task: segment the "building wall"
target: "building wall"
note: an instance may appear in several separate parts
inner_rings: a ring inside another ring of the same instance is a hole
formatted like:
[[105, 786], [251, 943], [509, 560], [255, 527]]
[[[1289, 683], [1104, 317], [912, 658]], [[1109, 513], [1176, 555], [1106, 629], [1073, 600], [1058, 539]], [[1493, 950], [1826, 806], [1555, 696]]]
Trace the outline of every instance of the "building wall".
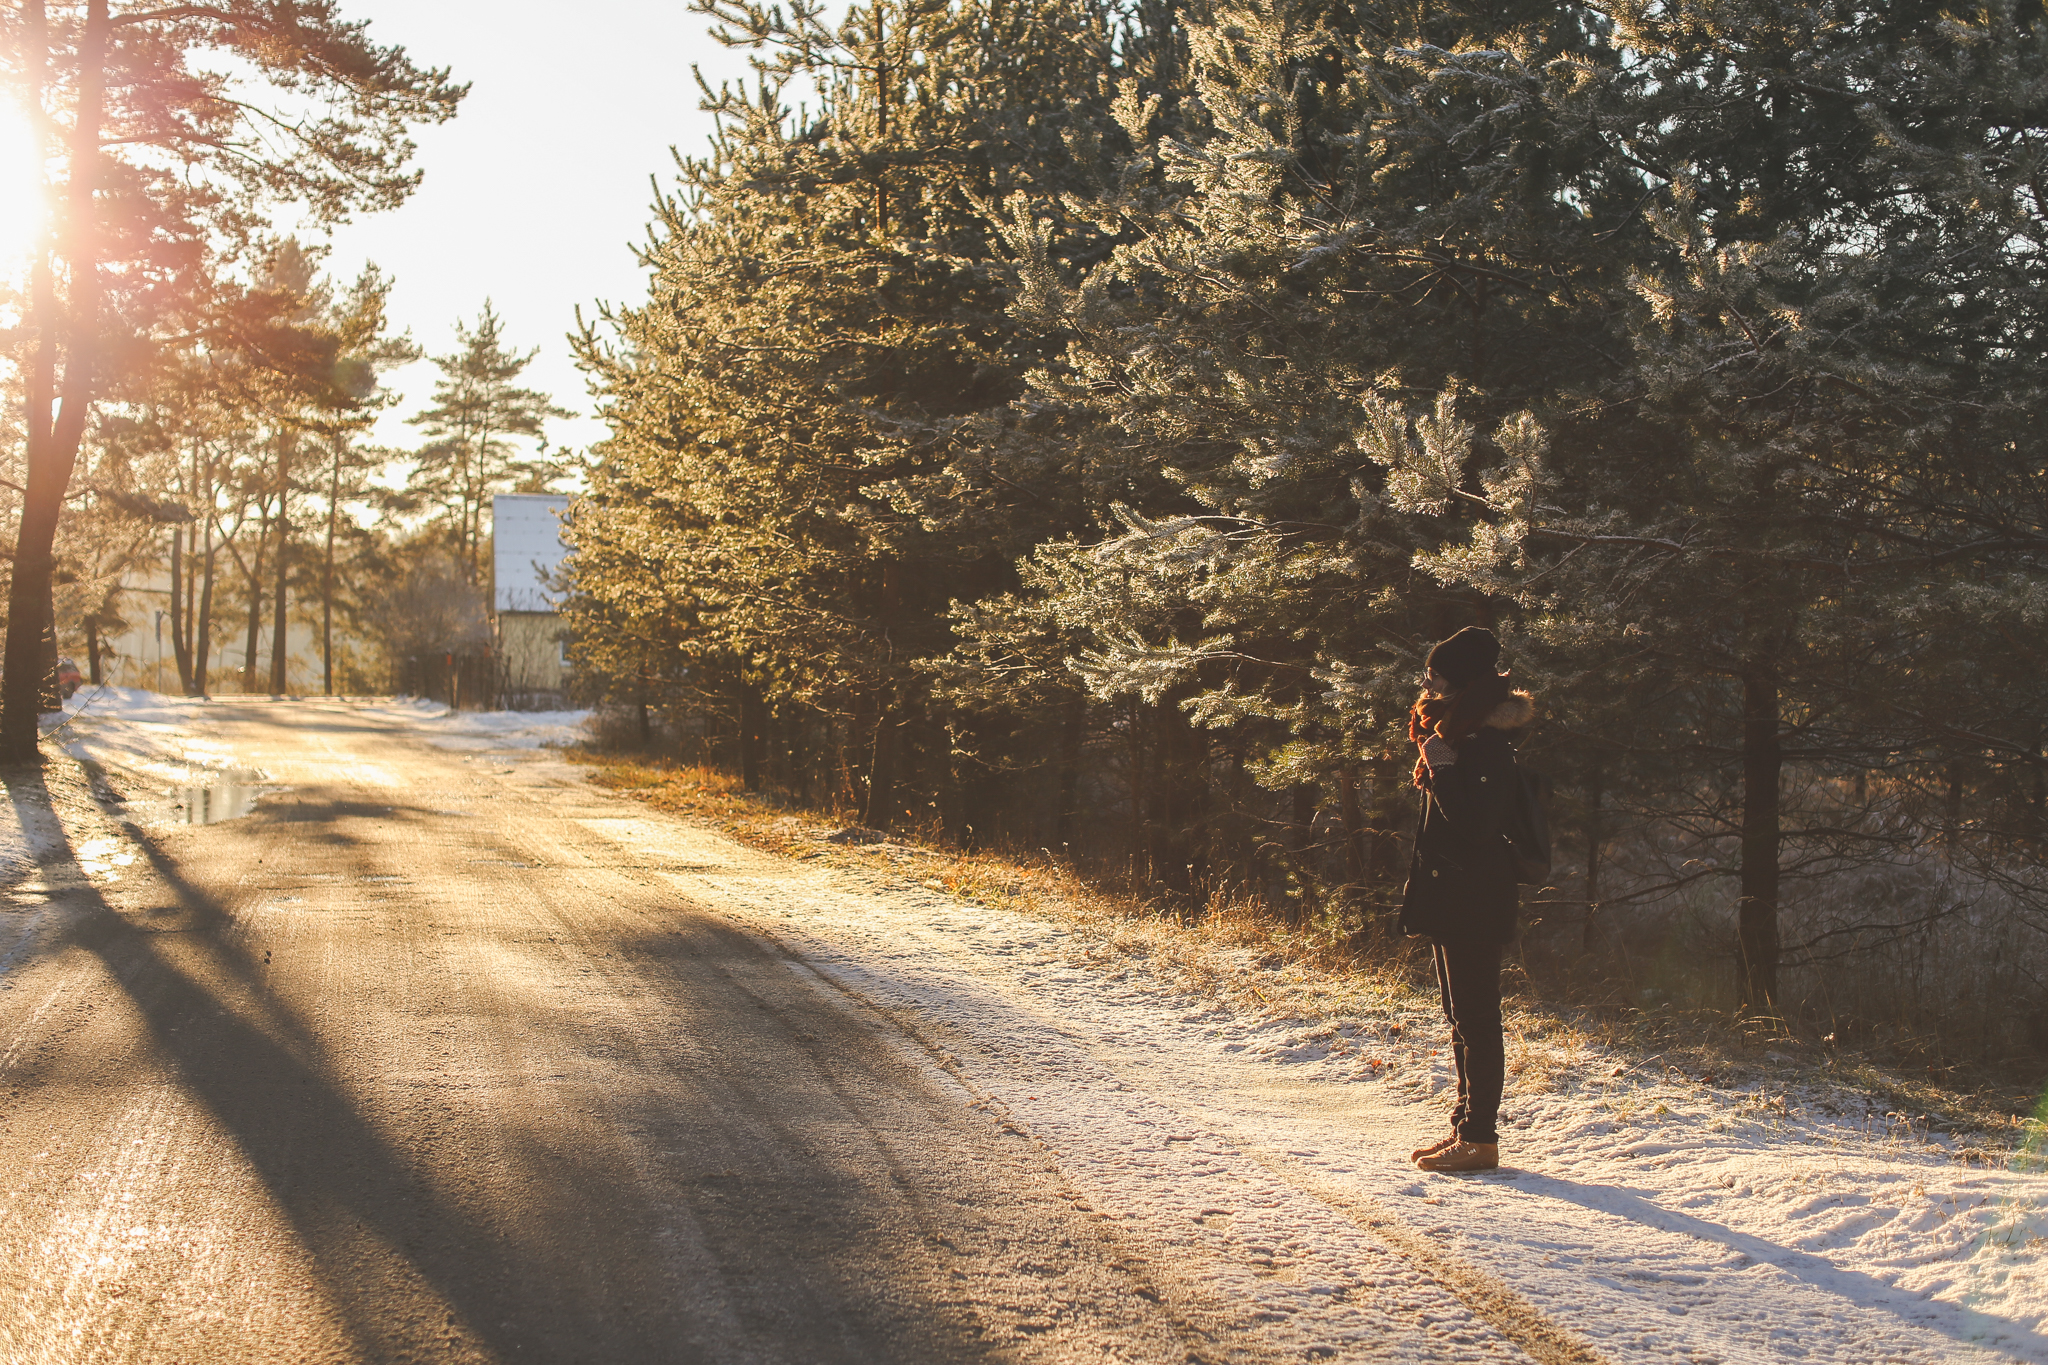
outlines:
[[[548, 596], [545, 579], [568, 553], [559, 535], [559, 518], [569, 499], [560, 495], [500, 495], [494, 498], [492, 659], [475, 658], [476, 681], [464, 683], [465, 705], [558, 706], [565, 699], [570, 675], [563, 656], [562, 621]], [[101, 640], [102, 676], [115, 685], [176, 694], [179, 680], [168, 615], [169, 575], [161, 568], [149, 574], [133, 574], [124, 586], [121, 609], [131, 628]], [[288, 687], [296, 695], [319, 694], [325, 686], [316, 603], [292, 603], [286, 638]], [[208, 678], [211, 694], [241, 693], [247, 614], [232, 609], [215, 612]], [[254, 694], [269, 695], [273, 609], [266, 600], [260, 623]], [[347, 686], [344, 659], [381, 657], [381, 648], [336, 630], [337, 686]], [[89, 676], [83, 638], [75, 627], [66, 630], [60, 651]]]
[[[121, 610], [131, 629], [114, 636], [102, 636], [100, 652], [103, 677], [111, 684], [174, 694], [179, 691], [179, 679], [168, 611], [169, 579], [167, 570], [133, 577], [123, 587]], [[215, 610], [208, 673], [208, 692], [216, 695], [241, 693], [247, 634], [246, 611], [232, 611], [226, 616]], [[319, 694], [324, 687], [318, 622], [298, 619], [299, 602], [292, 603], [286, 638], [288, 685], [293, 694]], [[258, 635], [256, 694], [269, 695], [273, 611], [266, 602]], [[73, 660], [82, 675], [90, 676], [82, 637], [75, 628], [66, 630], [62, 653]], [[334, 641], [337, 660], [362, 652], [363, 646], [337, 628]]]
[[564, 656], [563, 625], [558, 612], [499, 611], [495, 619], [495, 641], [503, 703], [515, 707], [560, 703], [568, 688], [569, 672]]
[[543, 494], [498, 494], [492, 498], [492, 610], [499, 612], [552, 612], [556, 607], [546, 578], [558, 570], [568, 551], [561, 538], [560, 519], [568, 504], [567, 495]]
[[565, 700], [570, 675], [564, 655], [562, 620], [555, 607], [548, 581], [568, 554], [560, 534], [560, 519], [569, 501], [564, 494], [500, 494], [493, 497], [492, 611], [501, 705], [516, 707], [560, 706]]

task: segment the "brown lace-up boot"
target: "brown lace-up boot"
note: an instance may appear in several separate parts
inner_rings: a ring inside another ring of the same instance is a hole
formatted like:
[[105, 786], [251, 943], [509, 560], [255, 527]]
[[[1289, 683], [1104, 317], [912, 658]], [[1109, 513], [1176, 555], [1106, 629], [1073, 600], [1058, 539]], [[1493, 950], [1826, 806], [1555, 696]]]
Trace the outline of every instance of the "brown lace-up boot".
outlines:
[[1498, 1145], [1494, 1143], [1475, 1143], [1459, 1141], [1431, 1155], [1416, 1158], [1415, 1165], [1421, 1170], [1434, 1172], [1457, 1173], [1497, 1169], [1499, 1164]]
[[1423, 1158], [1436, 1155], [1457, 1144], [1459, 1140], [1454, 1132], [1428, 1145], [1415, 1149], [1410, 1155], [1411, 1163], [1419, 1162]]

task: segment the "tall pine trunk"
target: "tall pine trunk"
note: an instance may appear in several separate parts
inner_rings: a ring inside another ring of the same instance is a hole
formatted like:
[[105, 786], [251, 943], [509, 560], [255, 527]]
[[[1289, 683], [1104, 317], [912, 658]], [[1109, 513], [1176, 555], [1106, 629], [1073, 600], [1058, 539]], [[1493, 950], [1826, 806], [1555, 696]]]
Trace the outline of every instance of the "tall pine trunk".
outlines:
[[1184, 684], [1145, 708], [1151, 740], [1145, 776], [1144, 858], [1147, 876], [1156, 884], [1191, 902], [1203, 895], [1208, 878], [1208, 735], [1188, 723], [1179, 705], [1193, 690]]
[[876, 690], [874, 701], [874, 719], [869, 746], [868, 778], [865, 804], [861, 817], [862, 824], [870, 828], [885, 829], [891, 825], [895, 801], [900, 729], [895, 711], [892, 685], [884, 684]]
[[203, 576], [193, 620], [194, 696], [208, 695], [212, 627], [211, 616], [217, 549], [213, 534], [215, 529], [212, 472], [209, 467], [205, 472], [200, 494], [203, 554], [200, 572]]
[[322, 581], [322, 642], [323, 694], [330, 697], [335, 696], [332, 644], [333, 604], [335, 577], [335, 551], [338, 511], [339, 483], [344, 440], [336, 435], [331, 464], [329, 508], [325, 536]]
[[1351, 887], [1350, 895], [1354, 902], [1362, 900], [1365, 886], [1370, 878], [1365, 825], [1361, 808], [1359, 775], [1356, 766], [1346, 763], [1338, 773], [1339, 809], [1343, 832], [1346, 875]]
[[[100, 287], [95, 196], [98, 185], [100, 130], [104, 104], [103, 68], [110, 26], [107, 0], [88, 0], [80, 50], [80, 71], [75, 123], [69, 151], [70, 187], [64, 218], [69, 232], [70, 296], [61, 312], [56, 299], [52, 240], [42, 241], [31, 269], [28, 331], [40, 335], [26, 377], [26, 480], [9, 592], [6, 641], [0, 665], [0, 762], [28, 762], [38, 757], [39, 715], [47, 692], [55, 691], [53, 541], [94, 395], [93, 335], [99, 323]], [[26, 93], [32, 116], [42, 122], [48, 55], [46, 18], [41, 0], [25, 0], [21, 8], [22, 52], [29, 74]], [[56, 376], [59, 341], [65, 350], [61, 391]]]
[[193, 518], [187, 543], [186, 562], [183, 578], [183, 599], [179, 607], [184, 629], [179, 641], [190, 675], [185, 678], [185, 695], [197, 695], [196, 666], [197, 611], [200, 546], [208, 525], [208, 515], [201, 510], [202, 464], [203, 445], [195, 439], [187, 488], [190, 494]]
[[202, 565], [203, 576], [194, 623], [194, 676], [193, 695], [205, 697], [208, 693], [208, 679], [211, 639], [211, 613], [215, 572], [216, 550], [212, 543], [209, 522]]
[[256, 672], [262, 611], [263, 557], [268, 544], [270, 520], [266, 514], [259, 526], [259, 532], [250, 563], [244, 566], [249, 592], [249, 605], [245, 652], [242, 674], [242, 689], [245, 694], [253, 694], [256, 689]]
[[479, 431], [475, 461], [472, 467], [473, 488], [471, 522], [468, 533], [470, 561], [470, 581], [475, 585], [483, 582], [481, 563], [481, 526], [489, 493], [488, 482], [490, 427], [487, 419]]
[[1743, 675], [1743, 799], [1738, 940], [1741, 969], [1741, 1010], [1752, 1015], [1774, 1013], [1778, 999], [1780, 844], [1780, 783], [1782, 766], [1778, 684], [1773, 671], [1757, 665]]
[[[887, 829], [893, 819], [899, 770], [900, 720], [896, 713], [897, 691], [893, 682], [882, 682], [874, 691], [874, 725], [870, 740], [866, 799], [861, 818], [864, 825], [877, 829]], [[901, 603], [900, 564], [892, 558], [880, 565], [877, 622], [883, 639], [891, 639]]]
[[[737, 683], [739, 694], [740, 756], [743, 785], [747, 791], [758, 791], [761, 785], [767, 711], [760, 687], [742, 676]], [[644, 698], [645, 690], [643, 681], [642, 694]], [[647, 737], [643, 733], [643, 744]]]
[[[1316, 842], [1314, 826], [1317, 812], [1317, 790], [1310, 783], [1294, 784], [1290, 792], [1291, 819], [1287, 833], [1288, 862], [1298, 869], [1309, 868]], [[1314, 878], [1299, 877], [1295, 895], [1288, 899], [1288, 918], [1291, 923], [1299, 924], [1311, 918], [1317, 907], [1312, 887]]]
[[173, 527], [170, 559], [169, 610], [173, 649], [181, 694], [189, 695], [192, 690], [192, 661], [187, 631], [187, 617], [183, 585], [188, 573], [184, 566], [183, 527]]
[[1087, 696], [1078, 692], [1071, 695], [1064, 706], [1061, 718], [1057, 776], [1057, 807], [1055, 816], [1054, 839], [1064, 852], [1071, 844], [1079, 814], [1079, 791], [1082, 753], [1087, 711]]
[[289, 511], [291, 441], [280, 437], [278, 453], [278, 495], [277, 540], [273, 599], [273, 633], [270, 672], [270, 690], [273, 696], [284, 696], [288, 690], [287, 668], [288, 624], [288, 579], [291, 545], [291, 523]]
[[1600, 948], [1601, 924], [1599, 919], [1602, 891], [1603, 858], [1605, 842], [1604, 816], [1605, 774], [1603, 767], [1595, 766], [1590, 776], [1586, 827], [1585, 880], [1586, 909], [1581, 933], [1580, 954], [1589, 957]]

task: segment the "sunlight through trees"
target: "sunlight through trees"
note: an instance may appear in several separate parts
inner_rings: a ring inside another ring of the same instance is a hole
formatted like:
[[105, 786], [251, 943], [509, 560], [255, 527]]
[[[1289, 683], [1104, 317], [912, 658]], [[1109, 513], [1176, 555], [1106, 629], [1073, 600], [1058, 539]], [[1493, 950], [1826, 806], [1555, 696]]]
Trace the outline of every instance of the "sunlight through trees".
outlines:
[[[2043, 454], [2048, 39], [2038, 7], [1754, 3], [1359, 5], [1293, 0], [1185, 6], [1158, 0], [881, 0], [849, 7], [694, 0], [706, 25], [755, 64], [751, 81], [697, 92], [718, 123], [651, 206], [646, 296], [586, 309], [571, 339], [609, 434], [587, 453], [547, 444], [557, 409], [489, 301], [461, 324], [402, 451], [371, 442], [388, 370], [420, 353], [387, 325], [388, 278], [328, 279], [319, 226], [401, 203], [418, 178], [407, 130], [451, 117], [464, 89], [322, 4], [176, 7], [30, 0], [7, 11], [0, 243], [26, 260], [3, 302], [10, 374], [0, 509], [13, 529], [0, 750], [28, 758], [60, 650], [84, 653], [157, 611], [180, 688], [287, 689], [286, 633], [317, 611], [323, 685], [386, 686], [404, 658], [484, 656], [491, 495], [571, 486], [566, 629], [585, 699], [631, 718], [623, 729], [876, 828], [1062, 857], [1185, 916], [1243, 903], [1323, 943], [1388, 954], [1414, 810], [1405, 716], [1429, 644], [1467, 623], [1491, 625], [1544, 710], [1522, 751], [1554, 783], [1557, 883], [1530, 899], [1524, 966], [1602, 997], [1822, 1017], [2000, 1059], [2048, 1044], [2048, 464]], [[168, 607], [122, 584], [164, 574]]]

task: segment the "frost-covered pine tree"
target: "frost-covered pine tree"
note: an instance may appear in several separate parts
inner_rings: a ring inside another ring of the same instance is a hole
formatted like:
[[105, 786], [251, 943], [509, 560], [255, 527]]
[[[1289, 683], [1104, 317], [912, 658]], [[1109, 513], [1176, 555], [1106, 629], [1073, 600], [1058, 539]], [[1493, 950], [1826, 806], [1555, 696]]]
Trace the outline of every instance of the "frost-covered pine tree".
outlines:
[[844, 774], [864, 821], [880, 826], [953, 797], [955, 744], [931, 703], [928, 663], [949, 650], [948, 605], [1013, 583], [1012, 559], [1055, 527], [1016, 516], [1038, 493], [948, 473], [981, 449], [962, 435], [985, 413], [1002, 413], [1048, 346], [1005, 315], [993, 231], [980, 207], [1017, 193], [1062, 194], [1089, 176], [1085, 140], [1070, 140], [1113, 58], [1109, 12], [1091, 6], [946, 4], [881, 0], [828, 23], [822, 6], [702, 5], [729, 41], [761, 51], [755, 89], [708, 92], [720, 128], [710, 157], [683, 162], [680, 190], [662, 203], [647, 258], [653, 285], [646, 303], [609, 314], [582, 341], [612, 426], [587, 505], [576, 520], [581, 593], [615, 603], [638, 589], [599, 570], [622, 547], [690, 618], [686, 646], [700, 666], [728, 677], [748, 753], [773, 726], [793, 768]]
[[[1124, 533], [1067, 560], [1054, 613], [1090, 635], [1077, 661], [1101, 691], [1170, 698], [1203, 724], [1258, 736], [1262, 781], [1317, 780], [1337, 805], [1365, 764], [1390, 810], [1399, 794], [1397, 722], [1428, 641], [1473, 618], [1500, 624], [1551, 701], [1591, 901], [1609, 802], [1665, 832], [1670, 876], [1637, 880], [1649, 894], [1733, 892], [1742, 998], [1759, 1011], [1775, 1002], [1782, 877], [1823, 875], [1902, 847], [1900, 786], [1887, 816], [1866, 800], [1871, 773], [1910, 785], [1957, 761], [1958, 726], [1942, 719], [1930, 630], [1943, 619], [1982, 653], [2038, 592], [2036, 401], [2038, 216], [2024, 189], [2038, 155], [2040, 52], [2032, 21], [2005, 7], [1960, 19], [1917, 6], [1635, 5], [1608, 14], [1557, 6], [1445, 8], [1420, 21], [1272, 2], [1225, 8], [1191, 30], [1188, 102], [1170, 133], [1153, 129], [1160, 107], [1129, 93], [1116, 110], [1137, 149], [1113, 193], [1065, 211], [1130, 228], [1112, 258], [1077, 278], [1038, 263], [1047, 220], [1010, 215], [1026, 314], [1072, 337], [1066, 366], [1036, 379], [1045, 398], [1093, 411], [1099, 445], [1171, 477], [1172, 496], [1118, 511]], [[1969, 742], [2032, 763], [2025, 736], [1986, 717]], [[2025, 685], [1988, 709], [2023, 716]]]
[[[1019, 313], [1072, 340], [1062, 364], [1034, 376], [1034, 401], [1093, 417], [1078, 436], [1131, 493], [1111, 506], [1113, 534], [1045, 578], [1061, 616], [1090, 641], [1075, 662], [1101, 696], [1139, 696], [1220, 737], [1264, 786], [1292, 795], [1296, 829], [1332, 810], [1344, 881], [1390, 893], [1399, 877], [1386, 831], [1404, 819], [1409, 763], [1396, 736], [1431, 641], [1492, 609], [1485, 595], [1417, 573], [1412, 561], [1438, 535], [1425, 498], [1395, 498], [1371, 441], [1380, 409], [1454, 392], [1421, 437], [1437, 459], [1461, 458], [1464, 422], [1513, 413], [1573, 382], [1597, 383], [1625, 363], [1626, 267], [1649, 232], [1640, 218], [1641, 182], [1609, 155], [1597, 119], [1606, 87], [1623, 79], [1594, 10], [1531, 4], [1359, 10], [1286, 1], [1226, 6], [1189, 30], [1184, 89], [1158, 94], [1124, 86], [1114, 111], [1131, 149], [1098, 199], [1011, 208], [1007, 233], [1020, 268]], [[1045, 245], [1074, 218], [1119, 239], [1113, 255], [1082, 274], [1054, 269]]]
[[[2015, 722], [2042, 698], [2035, 678], [1986, 696], [1984, 664], [2005, 654], [1998, 623], [2020, 620], [2041, 592], [2040, 448], [2041, 220], [2028, 188], [2041, 154], [2046, 76], [2037, 17], [1994, 6], [1964, 18], [1916, 6], [1678, 5], [1627, 6], [1613, 36], [1640, 82], [1618, 86], [1602, 121], [1645, 186], [1644, 212], [1661, 239], [1630, 268], [1629, 362], [1607, 381], [1541, 404], [1553, 430], [1499, 441], [1504, 458], [1477, 478], [1410, 455], [1382, 460], [1472, 515], [1418, 563], [1435, 577], [1517, 602], [1552, 657], [1574, 661], [1592, 688], [1662, 698], [1663, 736], [1587, 696], [1631, 745], [1663, 754], [1666, 779], [1648, 804], [1689, 836], [1671, 879], [1733, 880], [1740, 1001], [1759, 1013], [1777, 1008], [1784, 886], [1908, 852], [1942, 823], [1921, 797], [1958, 764], [2037, 763], [2036, 738]], [[1816, 926], [1802, 953], [1833, 937], [1898, 929], [1877, 913], [1861, 924]]]

